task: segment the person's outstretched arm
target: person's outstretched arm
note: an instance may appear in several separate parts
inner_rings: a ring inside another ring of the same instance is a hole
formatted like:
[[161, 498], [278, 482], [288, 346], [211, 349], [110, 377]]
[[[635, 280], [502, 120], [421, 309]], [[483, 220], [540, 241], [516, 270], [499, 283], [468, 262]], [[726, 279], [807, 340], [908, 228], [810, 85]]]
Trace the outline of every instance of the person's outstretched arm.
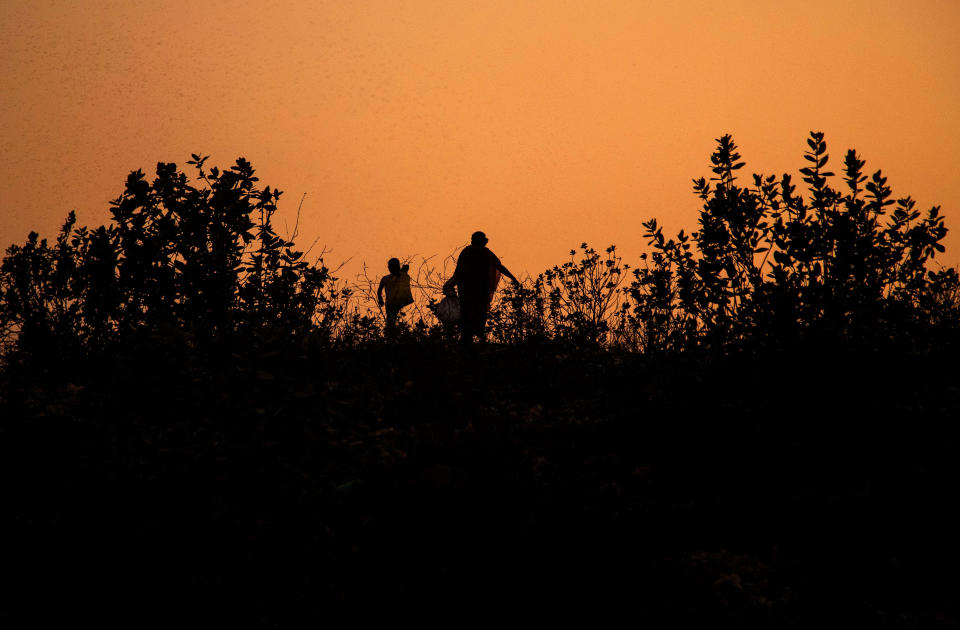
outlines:
[[458, 258], [456, 266], [453, 274], [444, 284], [442, 289], [444, 293], [449, 293], [453, 291], [453, 288], [459, 284], [458, 278], [458, 274], [461, 269], [461, 261], [463, 254], [461, 251], [461, 254]]
[[516, 284], [520, 284], [520, 281], [503, 265], [497, 260], [497, 268], [501, 273], [509, 278]]

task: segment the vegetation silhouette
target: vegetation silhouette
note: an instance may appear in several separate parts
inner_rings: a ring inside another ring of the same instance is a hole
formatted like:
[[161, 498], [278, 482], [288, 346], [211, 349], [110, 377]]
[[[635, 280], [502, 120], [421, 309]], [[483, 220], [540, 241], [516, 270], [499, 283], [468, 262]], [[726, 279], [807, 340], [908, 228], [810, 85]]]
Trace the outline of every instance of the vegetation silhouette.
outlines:
[[[812, 342], [876, 348], [890, 343], [927, 348], [957, 324], [959, 276], [954, 268], [930, 268], [947, 230], [936, 206], [922, 216], [911, 197], [895, 199], [880, 170], [867, 179], [863, 162], [852, 149], [844, 156], [844, 191], [832, 188], [823, 133], [811, 133], [802, 173], [808, 196], [798, 195], [791, 176], [753, 175], [753, 187], [739, 185], [736, 174], [744, 165], [730, 135], [721, 137], [711, 159], [714, 177], [694, 179], [694, 192], [704, 201], [697, 231], [667, 239], [655, 218], [643, 224], [651, 252], [641, 255], [641, 266], [631, 269], [611, 245], [603, 255], [584, 243], [571, 259], [518, 286], [506, 287], [490, 312], [490, 334], [499, 343], [547, 342], [648, 352], [683, 352], [694, 348], [791, 347]], [[112, 203], [113, 223], [93, 230], [77, 226], [72, 212], [53, 245], [32, 232], [24, 246], [10, 246], [0, 267], [2, 338], [6, 361], [81, 356], [176, 334], [199, 346], [218, 347], [241, 338], [270, 335], [352, 345], [378, 337], [370, 291], [338, 282], [321, 258], [310, 264], [292, 241], [276, 235], [272, 221], [280, 191], [260, 188], [252, 166], [242, 158], [228, 170], [205, 169], [206, 158], [193, 155], [197, 186], [172, 164], [159, 164], [152, 184], [140, 170], [130, 174], [123, 194]], [[419, 272], [433, 283], [414, 282], [429, 304], [419, 309], [418, 334], [428, 339], [439, 323], [429, 313], [439, 285], [455, 283], [458, 276], [428, 267]]]
[[736, 177], [744, 166], [731, 136], [723, 136], [711, 158], [712, 177], [693, 181], [703, 206], [697, 231], [668, 238], [654, 219], [645, 224], [648, 251], [631, 267], [613, 246], [600, 252], [584, 243], [565, 262], [503, 290], [489, 306], [486, 348], [467, 354], [432, 313], [458, 257], [409, 259], [414, 302], [386, 336], [374, 280], [345, 283], [330, 269], [272, 226], [281, 192], [261, 185], [246, 159], [221, 172], [193, 154], [193, 180], [172, 164], [159, 163], [155, 179], [131, 172], [107, 227], [79, 228], [72, 212], [53, 243], [34, 234], [8, 249], [0, 267], [0, 491], [6, 502], [0, 524], [14, 542], [5, 559], [9, 580], [0, 614], [12, 619], [183, 620], [288, 625], [376, 607], [401, 613], [445, 606], [456, 612], [524, 607], [563, 615], [580, 606], [594, 616], [623, 611], [652, 622], [807, 627], [829, 617], [853, 626], [944, 627], [956, 623], [960, 524], [952, 509], [960, 396], [956, 366], [960, 309], [957, 271], [935, 266], [946, 229], [937, 207], [922, 215], [909, 197], [896, 200], [879, 170], [868, 177], [856, 152], [845, 154], [842, 189], [834, 189], [823, 134], [812, 133], [799, 193], [790, 176], [755, 175], [747, 186]]

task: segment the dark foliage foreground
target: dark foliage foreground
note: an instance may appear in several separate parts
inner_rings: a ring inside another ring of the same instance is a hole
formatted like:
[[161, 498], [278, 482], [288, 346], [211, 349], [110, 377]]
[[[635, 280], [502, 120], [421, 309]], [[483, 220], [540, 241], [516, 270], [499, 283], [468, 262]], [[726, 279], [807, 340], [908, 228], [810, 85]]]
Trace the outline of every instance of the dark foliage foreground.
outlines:
[[249, 162], [222, 172], [195, 155], [196, 182], [166, 163], [152, 183], [136, 171], [113, 206], [111, 224], [90, 231], [69, 218], [54, 244], [32, 233], [24, 245], [9, 247], [0, 267], [0, 527], [5, 535], [0, 620], [116, 623], [130, 627], [240, 623], [286, 626], [327, 621], [343, 613], [438, 617], [449, 625], [518, 608], [541, 618], [579, 613], [710, 627], [730, 623], [748, 627], [879, 626], [912, 628], [956, 625], [960, 523], [954, 515], [960, 389], [957, 368], [960, 277], [933, 263], [946, 231], [938, 207], [922, 216], [909, 196], [896, 201], [879, 170], [868, 180], [854, 151], [846, 153], [843, 191], [831, 188], [823, 135], [814, 133], [808, 143], [805, 198], [789, 179], [755, 175], [753, 188], [736, 183], [742, 164], [731, 137], [724, 135], [711, 159], [714, 178], [694, 182], [703, 205], [698, 231], [668, 240], [654, 220], [646, 224], [650, 252], [631, 270], [611, 246], [605, 256], [584, 245], [569, 261], [506, 291], [491, 311], [489, 348], [461, 349], [429, 315], [430, 293], [418, 286], [424, 317], [385, 339], [376, 317], [360, 309], [353, 293], [271, 227], [279, 191], [260, 187]]
[[520, 606], [534, 615], [629, 613], [635, 619], [809, 627], [827, 618], [855, 626], [940, 627], [956, 621], [960, 523], [954, 513], [960, 390], [951, 365], [935, 357], [822, 354], [736, 358], [649, 359], [612, 353], [559, 355], [552, 349], [493, 347], [472, 352], [437, 345], [400, 343], [333, 353], [308, 349], [262, 350], [218, 365], [185, 361], [172, 346], [81, 374], [69, 384], [50, 388], [10, 379], [4, 384], [0, 441], [6, 535], [4, 612], [38, 621], [45, 618], [276, 623], [330, 619], [333, 614], [395, 614], [463, 620]]

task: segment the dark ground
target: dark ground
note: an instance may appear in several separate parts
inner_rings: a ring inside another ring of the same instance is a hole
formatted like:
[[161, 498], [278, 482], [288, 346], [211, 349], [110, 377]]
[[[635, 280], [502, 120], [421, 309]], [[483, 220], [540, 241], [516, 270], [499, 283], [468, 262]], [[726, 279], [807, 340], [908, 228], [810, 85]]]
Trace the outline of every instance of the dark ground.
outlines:
[[4, 581], [0, 619], [115, 621], [134, 628], [152, 621], [289, 625], [350, 613], [443, 618], [450, 624], [519, 607], [540, 618], [584, 614], [596, 617], [626, 612], [630, 620], [756, 627], [810, 627], [839, 622], [851, 627], [940, 628], [957, 624], [960, 586], [957, 503], [960, 379], [949, 358], [809, 352], [804, 356], [666, 359], [493, 347], [474, 353], [436, 345], [399, 345], [344, 351], [259, 351], [213, 365], [188, 360], [175, 348], [61, 370], [72, 377], [8, 370], [0, 391], [0, 459]]

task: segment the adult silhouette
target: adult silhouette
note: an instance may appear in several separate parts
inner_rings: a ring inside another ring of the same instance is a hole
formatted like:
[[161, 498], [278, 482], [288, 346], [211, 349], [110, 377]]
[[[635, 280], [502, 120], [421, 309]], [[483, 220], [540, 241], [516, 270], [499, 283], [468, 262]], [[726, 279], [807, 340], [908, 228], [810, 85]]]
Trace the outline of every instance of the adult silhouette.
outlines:
[[475, 335], [481, 343], [485, 342], [485, 326], [490, 303], [502, 273], [519, 285], [516, 278], [486, 246], [488, 240], [483, 231], [477, 231], [471, 235], [471, 244], [463, 249], [459, 255], [454, 273], [444, 286], [444, 292], [451, 291], [455, 285], [459, 296], [461, 313], [461, 337], [464, 344], [471, 344]]

